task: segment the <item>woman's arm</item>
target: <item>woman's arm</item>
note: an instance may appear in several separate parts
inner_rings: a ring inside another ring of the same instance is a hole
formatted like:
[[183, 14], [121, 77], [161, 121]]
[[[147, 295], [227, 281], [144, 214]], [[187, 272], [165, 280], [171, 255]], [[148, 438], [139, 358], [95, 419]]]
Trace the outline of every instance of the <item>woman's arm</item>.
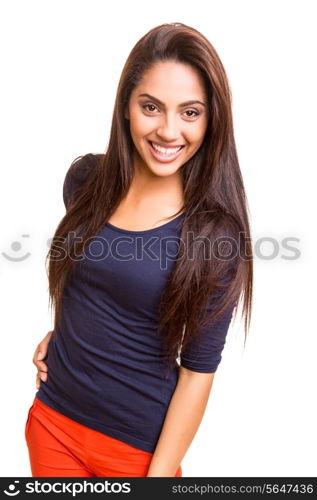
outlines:
[[53, 334], [53, 330], [49, 332], [44, 338], [38, 345], [34, 353], [32, 361], [35, 365], [37, 369], [36, 380], [36, 388], [39, 389], [40, 387], [40, 380], [46, 383], [48, 369], [47, 364], [43, 361], [46, 357], [49, 343], [52, 335]]
[[181, 366], [180, 368], [178, 381], [173, 395], [171, 399], [160, 436], [148, 470], [147, 477], [174, 477], [178, 468], [190, 445], [199, 427], [205, 411], [210, 393], [214, 377], [214, 373], [200, 373], [189, 370]]

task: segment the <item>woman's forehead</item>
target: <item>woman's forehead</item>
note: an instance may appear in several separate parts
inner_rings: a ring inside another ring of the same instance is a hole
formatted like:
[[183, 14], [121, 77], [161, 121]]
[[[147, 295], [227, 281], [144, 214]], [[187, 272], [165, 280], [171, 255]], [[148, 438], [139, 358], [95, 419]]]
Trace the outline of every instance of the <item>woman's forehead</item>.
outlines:
[[182, 102], [199, 99], [202, 100], [205, 98], [205, 91], [201, 75], [198, 70], [188, 64], [172, 61], [157, 62], [148, 70], [144, 74], [139, 83], [134, 90], [134, 95], [145, 94], [151, 94], [164, 102], [164, 96], [167, 100], [173, 96], [177, 96], [177, 101]]

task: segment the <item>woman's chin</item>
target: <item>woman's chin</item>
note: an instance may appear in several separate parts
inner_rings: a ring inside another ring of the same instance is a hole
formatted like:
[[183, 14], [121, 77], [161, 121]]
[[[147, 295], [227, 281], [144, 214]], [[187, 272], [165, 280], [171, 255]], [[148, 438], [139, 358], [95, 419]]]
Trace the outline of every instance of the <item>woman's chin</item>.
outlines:
[[164, 177], [176, 174], [179, 170], [181, 167], [181, 165], [169, 164], [159, 164], [156, 162], [151, 161], [147, 161], [146, 164], [147, 169], [151, 171], [152, 174], [157, 176]]

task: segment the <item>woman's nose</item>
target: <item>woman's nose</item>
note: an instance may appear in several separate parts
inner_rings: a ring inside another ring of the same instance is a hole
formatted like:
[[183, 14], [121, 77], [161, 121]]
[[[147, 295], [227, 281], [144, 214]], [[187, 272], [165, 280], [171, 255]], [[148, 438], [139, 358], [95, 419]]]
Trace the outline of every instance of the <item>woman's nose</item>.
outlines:
[[161, 137], [163, 139], [161, 140], [170, 141], [174, 141], [178, 139], [180, 135], [180, 132], [176, 117], [169, 115], [171, 116], [165, 116], [162, 120], [157, 130], [157, 135]]

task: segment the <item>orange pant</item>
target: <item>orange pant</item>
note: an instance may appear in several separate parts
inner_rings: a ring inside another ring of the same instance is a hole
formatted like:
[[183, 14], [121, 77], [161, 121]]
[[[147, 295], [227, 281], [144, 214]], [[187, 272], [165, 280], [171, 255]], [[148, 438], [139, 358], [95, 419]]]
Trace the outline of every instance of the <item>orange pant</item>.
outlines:
[[[29, 452], [30, 464], [33, 477], [145, 477], [147, 473], [153, 454], [134, 447], [128, 444], [82, 425], [52, 409], [36, 397], [29, 411], [25, 427], [25, 437]], [[182, 469], [180, 465], [176, 472], [175, 477], [182, 477]]]

